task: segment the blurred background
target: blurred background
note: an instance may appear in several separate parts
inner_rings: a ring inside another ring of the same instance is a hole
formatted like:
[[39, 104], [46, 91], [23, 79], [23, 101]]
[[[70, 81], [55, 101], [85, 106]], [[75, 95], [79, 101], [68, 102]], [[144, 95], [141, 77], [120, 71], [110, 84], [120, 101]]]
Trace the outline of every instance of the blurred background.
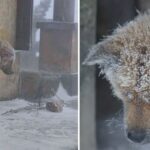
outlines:
[[0, 69], [0, 132], [4, 134], [0, 138], [0, 146], [5, 150], [32, 150], [77, 150], [78, 112], [77, 104], [78, 104], [78, 27], [78, 0], [0, 0], [0, 39], [9, 42], [14, 47], [16, 54], [16, 60], [14, 66], [14, 75], [5, 75]]
[[[3, 1], [5, 0], [0, 0], [0, 39], [6, 40], [13, 46], [16, 51], [17, 58], [16, 63], [16, 72], [15, 77], [18, 76], [15, 80], [14, 86], [9, 85], [10, 82], [4, 83], [6, 88], [1, 88], [3, 84], [0, 82], [1, 93], [0, 91], [0, 97], [5, 99], [18, 97], [18, 95], [23, 98], [30, 99], [35, 99], [38, 92], [37, 88], [39, 83], [40, 77], [43, 82], [43, 87], [47, 86], [47, 90], [53, 89], [54, 93], [53, 94], [43, 88], [43, 92], [41, 96], [52, 96], [56, 91], [58, 87], [60, 82], [62, 82], [62, 84], [69, 94], [70, 95], [77, 95], [77, 87], [78, 57], [77, 59], [78, 53], [77, 48], [78, 42], [77, 38], [78, 8], [78, 4], [77, 0], [16, 0], [10, 1], [12, 0]], [[11, 94], [10, 95], [7, 89], [7, 95], [4, 95], [5, 91], [2, 91], [9, 88]], [[6, 75], [6, 80], [9, 81], [9, 79]], [[5, 76], [1, 72], [0, 73], [1, 76]]]
[[116, 98], [112, 96], [112, 92], [109, 84], [103, 77], [103, 75], [99, 76], [99, 70], [98, 66], [90, 67], [83, 66], [82, 63], [86, 56], [88, 52], [89, 47], [95, 43], [102, 40], [104, 36], [111, 34], [118, 25], [122, 25], [127, 22], [131, 20], [136, 16], [138, 11], [143, 12], [150, 8], [150, 0], [92, 0], [94, 1], [86, 0], [81, 0], [81, 16], [80, 20], [81, 24], [81, 56], [80, 54], [81, 60], [81, 120], [81, 149], [84, 150], [96, 150], [94, 149], [103, 150], [150, 150], [150, 145], [141, 146], [128, 142], [124, 135], [123, 124], [123, 107], [121, 101]]

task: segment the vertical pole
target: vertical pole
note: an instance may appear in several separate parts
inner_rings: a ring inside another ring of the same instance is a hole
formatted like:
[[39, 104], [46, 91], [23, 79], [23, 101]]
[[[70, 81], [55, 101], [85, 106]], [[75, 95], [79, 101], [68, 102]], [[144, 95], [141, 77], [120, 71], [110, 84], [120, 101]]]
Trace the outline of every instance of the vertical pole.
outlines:
[[54, 20], [57, 21], [72, 22], [74, 22], [74, 14], [75, 4], [75, 0], [54, 0]]
[[95, 43], [96, 39], [96, 7], [97, 1], [95, 0], [81, 0], [81, 6], [80, 15], [81, 13], [80, 19], [81, 29], [80, 38], [82, 39], [80, 44], [81, 60], [80, 76], [81, 82], [80, 88], [81, 86], [80, 93], [80, 111], [81, 109], [80, 116], [81, 114], [80, 121], [80, 145], [81, 145], [80, 149], [83, 150], [96, 150], [96, 137], [95, 130], [96, 126], [95, 113], [95, 95], [96, 91], [95, 86], [95, 67], [87, 67], [82, 65], [83, 60], [84, 60], [86, 55], [87, 55], [89, 47]]

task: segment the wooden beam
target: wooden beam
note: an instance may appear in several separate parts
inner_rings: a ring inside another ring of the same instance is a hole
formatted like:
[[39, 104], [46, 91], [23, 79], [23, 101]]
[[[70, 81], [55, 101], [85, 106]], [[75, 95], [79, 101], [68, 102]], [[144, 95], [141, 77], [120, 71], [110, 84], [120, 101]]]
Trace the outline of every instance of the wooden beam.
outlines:
[[17, 0], [17, 16], [16, 33], [16, 49], [19, 50], [29, 50], [31, 43], [32, 26], [32, 22], [33, 8], [33, 0]]

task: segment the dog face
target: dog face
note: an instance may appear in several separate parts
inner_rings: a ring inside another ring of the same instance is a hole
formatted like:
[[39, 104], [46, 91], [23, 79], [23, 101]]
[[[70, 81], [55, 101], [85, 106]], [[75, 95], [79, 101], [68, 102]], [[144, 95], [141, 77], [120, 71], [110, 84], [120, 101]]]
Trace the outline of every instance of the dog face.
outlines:
[[133, 100], [129, 102], [124, 102], [124, 108], [125, 115], [124, 113], [125, 125], [125, 132], [128, 139], [133, 142], [138, 143], [145, 144], [150, 142], [150, 109], [150, 104], [145, 103], [140, 101], [138, 102], [137, 100]]
[[13, 69], [13, 65], [15, 58], [15, 54], [14, 50], [10, 44], [8, 42], [4, 41], [0, 41], [0, 68], [5, 74], [9, 75], [14, 73]]
[[150, 29], [150, 14], [146, 14], [143, 16], [139, 16], [136, 20], [129, 23], [125, 26], [116, 30], [113, 35], [108, 37], [103, 41], [95, 45], [90, 51], [89, 55], [85, 60], [83, 64], [92, 65], [96, 64], [100, 65], [101, 71], [105, 76], [112, 86], [113, 92], [116, 96], [122, 100], [124, 105], [124, 121], [127, 138], [131, 141], [138, 143], [150, 143]]

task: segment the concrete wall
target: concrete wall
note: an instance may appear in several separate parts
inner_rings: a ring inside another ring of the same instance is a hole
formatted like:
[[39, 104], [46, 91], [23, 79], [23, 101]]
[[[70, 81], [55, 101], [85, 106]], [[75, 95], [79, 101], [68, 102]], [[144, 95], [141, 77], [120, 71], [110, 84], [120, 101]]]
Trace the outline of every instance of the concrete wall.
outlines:
[[[17, 5], [16, 1], [18, 0], [0, 0], [0, 39], [6, 40], [12, 44], [10, 45], [14, 45], [15, 40], [16, 24], [16, 9]], [[5, 75], [0, 69], [0, 100], [10, 99], [15, 98], [18, 94], [18, 82], [19, 80], [18, 67], [17, 63], [18, 59], [17, 59], [15, 64], [14, 66], [15, 70], [15, 74], [13, 75]]]
[[0, 39], [4, 39], [9, 41], [12, 45], [14, 45], [15, 39], [16, 23], [16, 9], [17, 5], [16, 1], [18, 0], [0, 0]]

